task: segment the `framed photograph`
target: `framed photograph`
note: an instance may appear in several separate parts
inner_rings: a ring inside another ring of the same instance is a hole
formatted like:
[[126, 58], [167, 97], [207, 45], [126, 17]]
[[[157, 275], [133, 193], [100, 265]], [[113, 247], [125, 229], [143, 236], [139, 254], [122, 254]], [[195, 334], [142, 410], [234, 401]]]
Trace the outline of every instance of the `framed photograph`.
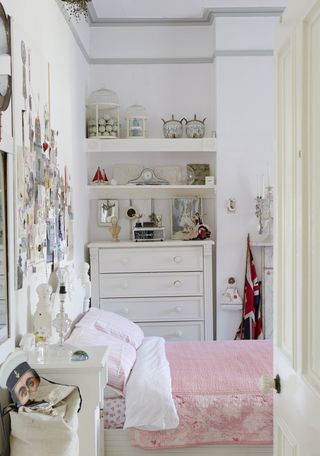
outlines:
[[193, 225], [192, 218], [197, 212], [201, 214], [201, 199], [196, 197], [192, 198], [176, 198], [172, 200], [172, 239], [181, 240], [185, 239], [190, 231]]
[[119, 201], [115, 200], [103, 199], [105, 200], [98, 200], [98, 207], [97, 205], [98, 213], [98, 225], [101, 226], [111, 226], [111, 219], [114, 217], [118, 217], [118, 202]]
[[187, 164], [187, 168], [191, 168], [194, 174], [194, 179], [192, 183], [194, 185], [205, 185], [205, 181], [207, 176], [210, 176], [210, 165], [208, 164], [199, 163], [195, 164]]

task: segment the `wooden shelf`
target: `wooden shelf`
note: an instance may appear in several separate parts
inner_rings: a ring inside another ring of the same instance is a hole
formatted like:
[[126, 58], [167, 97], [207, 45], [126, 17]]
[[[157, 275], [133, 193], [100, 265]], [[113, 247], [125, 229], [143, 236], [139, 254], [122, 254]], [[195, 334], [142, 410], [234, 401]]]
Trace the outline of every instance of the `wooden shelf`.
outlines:
[[86, 139], [87, 149], [88, 153], [95, 153], [99, 152], [103, 153], [124, 152], [131, 152], [135, 153], [146, 152], [150, 153], [155, 152], [216, 152], [216, 138], [203, 138], [199, 139], [183, 138], [176, 139], [158, 138], [125, 139], [117, 139], [107, 138], [105, 139]]
[[152, 198], [157, 199], [164, 199], [180, 197], [185, 197], [214, 198], [216, 187], [211, 185], [142, 185], [138, 186], [130, 185], [111, 185], [95, 184], [87, 186], [90, 199], [102, 199], [106, 198], [111, 199], [148, 199]]

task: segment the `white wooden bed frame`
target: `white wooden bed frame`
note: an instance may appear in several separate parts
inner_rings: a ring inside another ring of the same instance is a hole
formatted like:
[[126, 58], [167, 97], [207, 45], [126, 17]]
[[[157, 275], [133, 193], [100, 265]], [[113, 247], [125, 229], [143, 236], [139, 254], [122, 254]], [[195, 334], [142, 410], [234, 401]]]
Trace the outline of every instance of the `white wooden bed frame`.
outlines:
[[104, 429], [104, 456], [173, 456], [177, 455], [194, 456], [261, 456], [259, 455], [269, 456], [273, 455], [272, 445], [204, 445], [185, 448], [163, 450], [143, 450], [142, 448], [132, 447], [130, 443], [129, 435], [126, 430], [118, 429]]

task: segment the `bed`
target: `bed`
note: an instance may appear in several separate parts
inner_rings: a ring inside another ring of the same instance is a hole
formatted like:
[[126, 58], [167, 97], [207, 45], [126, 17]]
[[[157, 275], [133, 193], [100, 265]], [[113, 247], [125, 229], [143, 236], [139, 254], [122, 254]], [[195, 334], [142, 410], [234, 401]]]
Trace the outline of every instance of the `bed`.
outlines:
[[[272, 347], [270, 341], [223, 341], [201, 342], [177, 342], [165, 343], [164, 339], [153, 337], [145, 338], [141, 328], [121, 316], [92, 307], [76, 324], [68, 340], [73, 346], [107, 345], [111, 348], [108, 366], [108, 383], [106, 387], [105, 408], [106, 428], [104, 432], [105, 456], [112, 456], [191, 455], [231, 456], [236, 455], [272, 455], [272, 395], [263, 394], [259, 388], [259, 379], [263, 374], [272, 375]], [[110, 412], [112, 408], [119, 411], [117, 418], [110, 429]]]

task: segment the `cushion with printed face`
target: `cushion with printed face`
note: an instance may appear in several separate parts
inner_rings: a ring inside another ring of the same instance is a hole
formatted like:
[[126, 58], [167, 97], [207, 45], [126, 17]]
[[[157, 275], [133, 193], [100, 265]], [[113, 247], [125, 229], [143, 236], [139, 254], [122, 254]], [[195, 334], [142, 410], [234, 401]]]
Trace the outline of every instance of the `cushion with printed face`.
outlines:
[[107, 367], [107, 372], [108, 378], [107, 383], [122, 392], [136, 359], [136, 351], [134, 347], [118, 338], [99, 330], [95, 327], [91, 328], [87, 327], [77, 327], [76, 326], [67, 340], [66, 343], [76, 347], [83, 348], [94, 346], [107, 346], [109, 349]]
[[109, 334], [131, 345], [136, 349], [140, 347], [144, 336], [142, 329], [136, 324], [126, 318], [115, 313], [96, 308], [90, 308], [88, 312], [83, 317], [76, 325], [78, 327], [87, 327], [92, 329], [95, 328], [107, 334]]

